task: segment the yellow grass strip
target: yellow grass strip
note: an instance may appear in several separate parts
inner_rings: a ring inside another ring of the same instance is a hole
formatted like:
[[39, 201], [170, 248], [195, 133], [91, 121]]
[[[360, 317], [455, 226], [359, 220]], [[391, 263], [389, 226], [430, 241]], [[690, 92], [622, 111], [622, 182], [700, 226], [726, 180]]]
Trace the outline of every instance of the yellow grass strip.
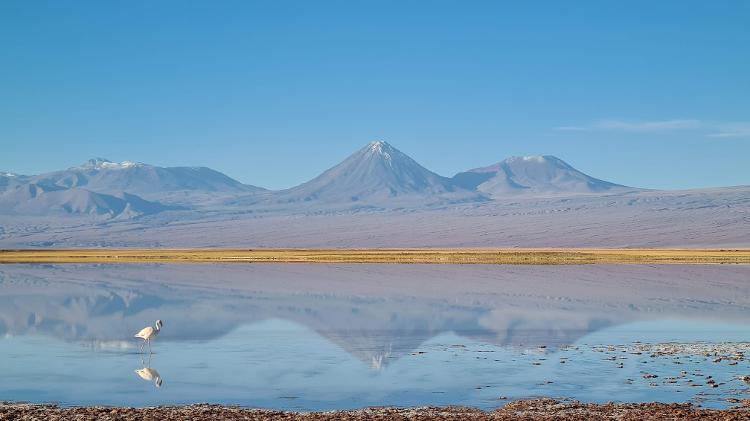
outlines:
[[21, 263], [244, 263], [339, 263], [450, 264], [529, 264], [552, 265], [587, 264], [750, 264], [750, 249], [243, 249], [46, 249], [42, 250], [0, 250], [0, 264]]

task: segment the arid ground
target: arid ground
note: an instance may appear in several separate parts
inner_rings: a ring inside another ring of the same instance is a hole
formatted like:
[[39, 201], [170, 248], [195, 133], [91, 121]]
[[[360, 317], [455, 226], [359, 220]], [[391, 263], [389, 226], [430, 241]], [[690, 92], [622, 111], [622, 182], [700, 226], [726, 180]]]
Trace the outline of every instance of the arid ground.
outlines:
[[212, 263], [261, 263], [265, 262], [282, 263], [363, 263], [466, 264], [533, 264], [537, 265], [562, 264], [750, 264], [750, 249], [565, 249], [544, 248], [540, 249], [248, 249], [244, 250], [234, 249], [53, 249], [31, 250], [0, 250], [0, 263]]

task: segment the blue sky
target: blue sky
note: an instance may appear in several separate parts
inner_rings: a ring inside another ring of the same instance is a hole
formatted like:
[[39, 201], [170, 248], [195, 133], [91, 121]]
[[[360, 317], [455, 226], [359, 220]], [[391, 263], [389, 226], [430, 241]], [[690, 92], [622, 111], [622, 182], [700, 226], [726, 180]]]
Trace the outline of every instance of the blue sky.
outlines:
[[205, 165], [248, 183], [271, 188], [289, 187], [311, 178], [372, 140], [384, 139], [442, 176], [493, 163], [511, 155], [553, 154], [595, 177], [641, 187], [676, 188], [750, 184], [750, 1], [582, 1], [574, 2], [344, 1], [105, 2], [5, 1], [0, 3], [0, 170], [32, 174], [76, 165], [94, 156], [164, 165]]

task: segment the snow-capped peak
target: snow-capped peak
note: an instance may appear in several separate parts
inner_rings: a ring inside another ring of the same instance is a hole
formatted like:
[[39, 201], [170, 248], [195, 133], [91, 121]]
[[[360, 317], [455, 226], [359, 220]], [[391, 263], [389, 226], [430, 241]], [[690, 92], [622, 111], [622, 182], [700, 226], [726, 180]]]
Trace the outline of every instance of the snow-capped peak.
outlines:
[[376, 154], [381, 156], [387, 160], [390, 161], [392, 157], [393, 149], [387, 142], [383, 141], [372, 141], [368, 146], [368, 151], [371, 153]]
[[387, 142], [378, 140], [380, 141], [373, 141], [369, 143], [369, 149], [374, 152], [382, 153], [384, 149], [391, 149], [391, 147]]
[[531, 155], [529, 156], [514, 156], [507, 159], [506, 158], [506, 162], [512, 162], [521, 161], [528, 162], [543, 163], [547, 161], [547, 160], [545, 156], [537, 155]]
[[103, 169], [123, 169], [133, 167], [140, 164], [130, 161], [123, 161], [119, 163], [113, 162], [104, 158], [99, 157], [88, 160], [81, 168], [102, 170]]
[[547, 161], [546, 160], [544, 156], [524, 156], [522, 159], [525, 161], [539, 162], [539, 163]]
[[0, 176], [9, 177], [17, 177], [17, 174], [9, 172], [0, 172]]

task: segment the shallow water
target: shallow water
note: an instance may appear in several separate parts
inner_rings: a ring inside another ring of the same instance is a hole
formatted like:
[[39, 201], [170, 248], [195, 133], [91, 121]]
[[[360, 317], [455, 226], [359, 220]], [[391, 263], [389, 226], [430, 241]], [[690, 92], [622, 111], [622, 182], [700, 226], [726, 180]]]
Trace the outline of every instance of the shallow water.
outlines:
[[[370, 406], [461, 405], [494, 408], [511, 399], [545, 396], [594, 402], [627, 401], [691, 402], [712, 407], [730, 407], [729, 399], [750, 398], [743, 376], [750, 375], [749, 363], [733, 354], [748, 347], [750, 306], [749, 266], [584, 266], [580, 267], [237, 265], [30, 266], [8, 265], [0, 268], [0, 400], [141, 406], [203, 402], [298, 410], [325, 410]], [[165, 327], [153, 345], [153, 354], [140, 354], [132, 333], [160, 318]], [[693, 345], [668, 356], [636, 351], [644, 346], [666, 342]], [[712, 354], [719, 345], [724, 359]], [[152, 375], [147, 381], [135, 370]], [[707, 384], [709, 375], [718, 386]]]

